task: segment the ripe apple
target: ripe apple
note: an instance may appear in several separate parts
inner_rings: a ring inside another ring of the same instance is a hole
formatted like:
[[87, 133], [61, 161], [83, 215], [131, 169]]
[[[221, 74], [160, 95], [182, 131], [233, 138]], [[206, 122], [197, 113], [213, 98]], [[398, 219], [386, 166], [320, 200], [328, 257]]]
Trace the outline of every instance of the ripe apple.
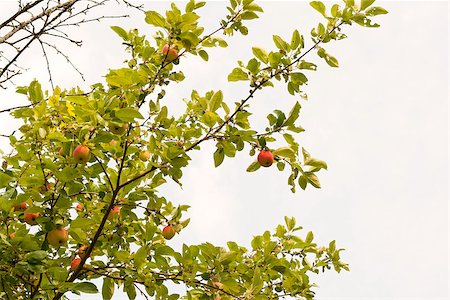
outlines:
[[88, 248], [88, 246], [87, 245], [84, 245], [80, 246], [76, 252], [79, 256], [83, 256]]
[[121, 124], [110, 122], [108, 126], [110, 132], [117, 135], [123, 135], [128, 128], [128, 124], [127, 123]]
[[89, 148], [83, 145], [78, 145], [75, 149], [73, 155], [75, 162], [78, 163], [84, 164], [88, 162], [90, 158], [90, 152]]
[[73, 259], [71, 263], [70, 264], [71, 271], [75, 271], [78, 267], [81, 261], [81, 258], [77, 257], [78, 258]]
[[46, 185], [39, 186], [38, 188], [40, 193], [43, 194], [47, 191], [51, 189], [51, 186], [49, 182], [47, 182]]
[[150, 156], [150, 152], [148, 151], [142, 151], [139, 153], [139, 157], [142, 161], [146, 161], [149, 160]]
[[264, 167], [269, 167], [273, 164], [274, 160], [274, 156], [273, 155], [270, 151], [266, 150], [262, 150], [258, 155], [257, 159], [259, 164]]
[[13, 206], [15, 212], [20, 211], [22, 212], [26, 210], [28, 206], [29, 205], [25, 202], [23, 202], [21, 203]]
[[178, 56], [178, 52], [175, 48], [174, 46], [170, 46], [167, 44], [163, 47], [162, 52], [167, 61], [171, 62], [171, 61], [175, 60]]
[[9, 234], [9, 238], [12, 239], [14, 239], [16, 234], [14, 231], [13, 233]]
[[58, 247], [63, 245], [66, 244], [66, 243], [68, 239], [68, 231], [65, 229], [61, 227], [48, 232], [47, 236], [47, 240], [49, 244], [55, 247]]
[[75, 207], [76, 211], [80, 212], [83, 211], [83, 205], [81, 203], [77, 203], [77, 205]]
[[162, 235], [166, 240], [170, 240], [175, 234], [176, 233], [174, 228], [172, 226], [168, 225], [169, 226], [165, 226], [162, 231]]
[[108, 220], [109, 219], [115, 218], [113, 217], [120, 214], [120, 212], [121, 207], [120, 206], [116, 206], [109, 212], [108, 216]]
[[25, 213], [24, 216], [24, 221], [30, 225], [34, 225], [38, 224], [37, 222], [37, 218], [40, 217], [40, 213]]

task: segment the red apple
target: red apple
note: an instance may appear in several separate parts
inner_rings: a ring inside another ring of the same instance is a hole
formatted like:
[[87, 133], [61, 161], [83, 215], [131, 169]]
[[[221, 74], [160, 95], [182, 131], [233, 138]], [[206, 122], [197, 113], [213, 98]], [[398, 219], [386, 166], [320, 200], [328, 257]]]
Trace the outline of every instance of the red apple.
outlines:
[[14, 210], [14, 211], [18, 212], [16, 211], [22, 211], [22, 212], [26, 210], [28, 206], [29, 205], [25, 202], [23, 202], [21, 203], [13, 206]]
[[47, 240], [49, 244], [55, 247], [59, 247], [60, 246], [65, 245], [68, 239], [68, 231], [65, 229], [61, 227], [48, 232], [47, 236]]
[[14, 239], [16, 234], [14, 231], [13, 233], [9, 234], [9, 238], [12, 239]]
[[40, 213], [25, 213], [24, 216], [24, 221], [30, 225], [34, 225], [38, 224], [37, 222], [37, 218], [40, 217]]
[[75, 207], [76, 211], [80, 212], [83, 211], [83, 205], [80, 203], [78, 203]]
[[80, 246], [76, 252], [79, 256], [83, 256], [88, 248], [88, 246], [87, 245], [84, 245]]
[[109, 212], [108, 217], [108, 219], [112, 219], [113, 218], [117, 215], [117, 217], [120, 213], [121, 206], [120, 208], [120, 206], [116, 206]]
[[78, 258], [73, 259], [71, 263], [70, 264], [71, 271], [75, 271], [78, 267], [81, 261], [81, 258], [77, 257]]
[[123, 135], [128, 128], [128, 124], [127, 123], [121, 124], [116, 123], [112, 122], [110, 122], [108, 126], [109, 129], [111, 133], [118, 135]]
[[174, 228], [172, 226], [168, 225], [169, 226], [165, 226], [162, 231], [162, 236], [167, 240], [168, 240], [172, 239], [175, 234], [176, 233]]
[[88, 162], [90, 158], [90, 152], [89, 148], [83, 145], [78, 145], [75, 149], [73, 155], [75, 162], [78, 163], [84, 164]]
[[51, 185], [48, 181], [46, 184], [46, 185], [39, 186], [38, 188], [40, 193], [43, 194], [47, 191], [51, 189]]
[[167, 44], [163, 47], [162, 52], [165, 58], [165, 60], [170, 62], [174, 60], [178, 57], [178, 52], [175, 48], [174, 46], [170, 46]]
[[148, 151], [142, 151], [139, 153], [139, 157], [142, 161], [146, 161], [149, 160], [150, 156], [150, 152]]
[[259, 164], [264, 167], [269, 167], [273, 164], [274, 160], [274, 156], [273, 155], [270, 151], [266, 150], [262, 150], [258, 155], [257, 159]]

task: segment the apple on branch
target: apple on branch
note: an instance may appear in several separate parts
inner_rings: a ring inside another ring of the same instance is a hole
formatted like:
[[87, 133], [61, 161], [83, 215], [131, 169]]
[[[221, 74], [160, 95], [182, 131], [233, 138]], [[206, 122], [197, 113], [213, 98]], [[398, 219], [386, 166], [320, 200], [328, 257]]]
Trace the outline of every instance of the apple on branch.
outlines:
[[127, 123], [121, 124], [113, 122], [110, 122], [108, 126], [110, 132], [116, 135], [123, 135], [126, 131], [128, 129], [128, 125]]
[[110, 220], [114, 218], [115, 216], [119, 216], [120, 215], [120, 211], [121, 207], [120, 206], [116, 206], [109, 212], [108, 217], [109, 221]]
[[73, 153], [73, 156], [76, 163], [84, 164], [88, 162], [90, 159], [90, 152], [89, 148], [83, 145], [78, 145], [75, 149]]
[[75, 205], [75, 210], [79, 212], [83, 211], [83, 205], [81, 203], [77, 203], [76, 207]]
[[60, 227], [53, 230], [47, 233], [47, 240], [49, 244], [55, 247], [59, 247], [66, 244], [68, 239], [68, 231], [64, 228]]
[[162, 53], [167, 61], [171, 62], [171, 61], [175, 60], [178, 56], [178, 52], [173, 45], [166, 44], [162, 49]]
[[150, 157], [150, 152], [146, 150], [147, 151], [141, 151], [139, 154], [139, 156], [140, 160], [144, 161], [148, 161]]
[[27, 224], [31, 225], [35, 225], [38, 224], [36, 219], [40, 217], [40, 213], [25, 213], [24, 216], [24, 220]]
[[71, 261], [70, 266], [71, 271], [75, 271], [78, 267], [81, 261], [81, 258], [77, 257], [78, 258], [75, 258]]
[[164, 227], [161, 234], [167, 240], [168, 240], [172, 239], [176, 232], [174, 228], [170, 225], [168, 225]]
[[257, 160], [260, 165], [264, 167], [269, 167], [273, 164], [274, 160], [274, 157], [271, 151], [267, 150], [262, 150], [258, 155]]
[[13, 206], [15, 212], [22, 212], [26, 210], [28, 206], [29, 205], [25, 202], [20, 202], [22, 203]]

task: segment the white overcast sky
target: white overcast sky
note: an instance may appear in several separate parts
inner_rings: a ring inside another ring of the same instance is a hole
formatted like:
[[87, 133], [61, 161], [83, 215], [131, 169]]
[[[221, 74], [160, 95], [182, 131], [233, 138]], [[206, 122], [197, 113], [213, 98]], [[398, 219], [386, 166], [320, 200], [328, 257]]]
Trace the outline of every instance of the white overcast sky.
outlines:
[[[313, 156], [327, 161], [330, 170], [319, 173], [323, 189], [309, 189], [292, 194], [286, 184], [287, 174], [278, 172], [275, 167], [246, 174], [245, 169], [253, 160], [246, 151], [239, 153], [235, 159], [226, 159], [220, 168], [214, 169], [212, 154], [214, 147], [205, 145], [200, 152], [192, 153], [193, 163], [184, 171], [183, 190], [171, 184], [161, 190], [172, 201], [191, 205], [189, 227], [169, 243], [173, 246], [208, 241], [221, 245], [232, 239], [248, 247], [252, 237], [283, 222], [283, 215], [294, 216], [305, 229], [301, 235], [312, 229], [319, 244], [336, 239], [338, 246], [346, 249], [342, 259], [350, 264], [351, 271], [338, 274], [331, 271], [317, 277], [317, 299], [448, 299], [449, 264], [448, 175], [448, 2], [378, 2], [391, 12], [376, 19], [382, 26], [377, 29], [362, 28], [356, 25], [344, 29], [348, 39], [324, 46], [341, 62], [338, 69], [330, 69], [313, 54], [307, 58], [320, 62], [318, 72], [310, 74], [307, 89], [310, 101], [302, 103], [301, 122], [306, 131], [298, 136], [298, 140]], [[226, 77], [239, 59], [248, 60], [253, 45], [273, 49], [272, 33], [289, 39], [294, 28], [307, 35], [312, 27], [323, 19], [305, 2], [277, 2], [260, 2], [265, 11], [260, 19], [249, 22], [249, 36], [229, 38], [229, 48], [210, 51], [210, 61], [204, 64], [199, 58], [190, 56], [182, 59], [180, 65], [187, 78], [182, 84], [171, 84], [167, 100], [173, 114], [182, 110], [181, 99], [188, 97], [192, 88], [202, 91], [222, 89], [229, 104], [244, 97], [248, 88], [242, 83], [227, 83]], [[125, 58], [120, 39], [109, 29], [110, 25], [141, 28], [150, 37], [154, 29], [145, 25], [137, 13], [131, 19], [106, 21], [77, 29], [74, 37], [85, 41], [82, 49], [67, 44], [64, 48], [88, 80], [84, 84], [62, 59], [55, 57], [53, 65], [56, 81], [63, 88], [101, 81], [108, 68], [119, 67]], [[257, 93], [252, 105], [255, 125], [263, 129], [265, 114], [276, 108], [289, 109], [295, 102], [283, 85]], [[35, 77], [48, 86], [42, 54], [36, 46], [21, 63], [31, 69], [16, 81], [16, 85], [25, 85]], [[206, 32], [217, 27], [218, 19], [226, 13], [225, 2], [212, 2], [200, 11]], [[11, 90], [0, 90], [2, 109], [24, 103], [24, 98]], [[0, 19], [11, 14], [16, 2], [0, 2]], [[10, 133], [16, 125], [2, 114], [1, 134]], [[167, 2], [147, 2], [146, 9], [161, 10], [169, 6]], [[84, 295], [72, 299], [98, 299], [99, 296]], [[106, 8], [102, 14], [113, 14], [119, 11]], [[6, 139], [1, 139], [1, 149], [7, 149]], [[117, 293], [114, 299], [124, 299], [123, 294]]]

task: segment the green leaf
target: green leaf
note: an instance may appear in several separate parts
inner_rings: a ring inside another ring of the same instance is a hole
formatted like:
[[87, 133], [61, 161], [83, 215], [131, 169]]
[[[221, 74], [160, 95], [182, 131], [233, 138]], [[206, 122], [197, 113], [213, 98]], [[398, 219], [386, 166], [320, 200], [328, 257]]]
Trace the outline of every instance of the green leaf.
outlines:
[[258, 15], [255, 13], [251, 11], [246, 11], [244, 12], [240, 15], [243, 21], [244, 20], [250, 20], [258, 18]]
[[86, 293], [92, 293], [90, 294], [98, 293], [98, 291], [97, 286], [90, 282], [80, 282], [74, 284], [74, 290]]
[[324, 4], [320, 1], [314, 1], [310, 2], [310, 4], [314, 9], [320, 13], [325, 17], [326, 17], [326, 8]]
[[313, 173], [305, 173], [306, 178], [310, 184], [314, 186], [316, 188], [321, 188], [320, 182], [317, 176]]
[[306, 161], [305, 162], [306, 165], [313, 166], [319, 168], [327, 169], [327, 165], [325, 161], [312, 158]]
[[365, 10], [367, 8], [375, 2], [375, 0], [361, 0], [361, 10]]
[[207, 52], [204, 50], [200, 50], [198, 53], [201, 58], [205, 61], [208, 61], [209, 57]]
[[149, 24], [153, 25], [157, 27], [164, 27], [165, 25], [165, 20], [163, 16], [158, 13], [154, 11], [147, 11], [146, 14], [145, 21]]
[[282, 147], [273, 151], [273, 155], [283, 157], [291, 158], [295, 158], [295, 153], [293, 149], [289, 147]]
[[6, 174], [2, 171], [0, 171], [0, 188], [2, 188], [6, 186], [7, 186], [7, 184], [13, 180], [13, 178]]
[[127, 279], [129, 280], [125, 280], [124, 289], [125, 293], [126, 292], [129, 299], [130, 300], [134, 300], [136, 297], [136, 289], [133, 282], [131, 278]]
[[279, 36], [277, 35], [273, 35], [273, 40], [277, 48], [278, 48], [287, 52], [289, 51], [289, 47], [287, 43]]
[[25, 260], [30, 264], [34, 265], [41, 264], [42, 260], [43, 260], [48, 256], [48, 252], [47, 251], [39, 250], [38, 251], [34, 251], [29, 253], [25, 256]]
[[369, 16], [374, 16], [383, 14], [387, 14], [388, 12], [388, 11], [381, 7], [372, 7], [367, 10], [366, 11], [366, 15]]
[[209, 104], [209, 110], [214, 112], [215, 111], [222, 106], [221, 105], [221, 104], [223, 100], [223, 94], [221, 90], [220, 90], [216, 92], [215, 92], [208, 104]]
[[249, 172], [253, 172], [259, 169], [260, 167], [260, 163], [259, 165], [258, 161], [254, 161], [256, 162], [251, 163], [247, 169], [246, 171]]
[[103, 280], [102, 290], [102, 294], [103, 300], [111, 300], [114, 294], [114, 283], [112, 279], [107, 277], [104, 277]]
[[261, 61], [266, 64], [268, 63], [268, 54], [265, 49], [257, 47], [253, 47], [252, 50], [253, 53], [255, 57]]
[[313, 241], [314, 237], [313, 232], [309, 231], [306, 237], [305, 242], [309, 244]]
[[248, 80], [248, 74], [245, 72], [240, 68], [234, 68], [232, 72], [228, 75], [228, 81], [233, 82], [233, 81]]
[[289, 126], [294, 125], [295, 121], [298, 119], [301, 106], [299, 102], [296, 102], [296, 103], [289, 113], [289, 115], [287, 119], [284, 124], [285, 126]]
[[126, 41], [127, 39], [128, 41], [128, 33], [122, 28], [118, 26], [111, 26], [111, 29], [119, 35], [122, 39]]
[[123, 108], [116, 112], [115, 111], [115, 116], [121, 120], [121, 121], [128, 122], [133, 122], [135, 118], [141, 119], [145, 119], [144, 118], [141, 113], [137, 110], [132, 108]]
[[78, 217], [71, 222], [71, 228], [88, 228], [93, 225], [97, 223], [97, 222], [91, 219]]
[[37, 80], [33, 80], [30, 84], [28, 90], [29, 96], [32, 103], [36, 103], [42, 101], [44, 98], [42, 90], [41, 85]]
[[300, 187], [304, 190], [305, 190], [307, 185], [308, 181], [305, 176], [301, 175], [299, 178], [298, 182]]
[[77, 104], [82, 105], [86, 104], [87, 100], [88, 99], [84, 96], [67, 95], [64, 99], [69, 102]]
[[334, 57], [328, 54], [327, 53], [325, 57], [324, 57], [326, 62], [332, 67], [339, 67], [339, 65], [338, 60]]
[[291, 41], [291, 45], [290, 45], [293, 50], [298, 48], [302, 40], [298, 30], [295, 30], [293, 33]]
[[217, 167], [221, 165], [224, 159], [224, 153], [223, 148], [217, 148], [213, 155], [214, 160], [214, 164], [216, 168]]

